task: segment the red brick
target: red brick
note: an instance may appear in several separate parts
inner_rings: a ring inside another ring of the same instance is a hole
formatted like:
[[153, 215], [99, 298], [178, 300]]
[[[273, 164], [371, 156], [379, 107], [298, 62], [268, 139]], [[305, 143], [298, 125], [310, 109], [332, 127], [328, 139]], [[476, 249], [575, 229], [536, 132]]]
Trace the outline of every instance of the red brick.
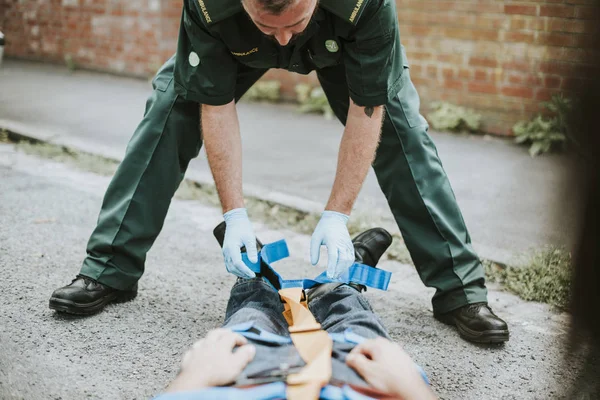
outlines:
[[504, 11], [506, 14], [529, 15], [533, 16], [538, 15], [538, 7], [534, 5], [529, 5], [509, 4], [505, 4], [504, 7]]
[[579, 19], [585, 19], [598, 20], [600, 12], [598, 7], [584, 6], [577, 6], [576, 9], [575, 13], [575, 17]]
[[573, 47], [575, 44], [575, 36], [571, 34], [562, 33], [554, 32], [548, 33], [544, 33], [540, 32], [538, 35], [537, 43], [542, 45], [557, 46]]
[[442, 68], [442, 76], [447, 80], [453, 79], [455, 77], [455, 73], [454, 69], [450, 68]]
[[506, 70], [521, 71], [526, 72], [531, 70], [533, 66], [529, 62], [513, 60], [513, 61], [503, 63], [502, 68]]
[[504, 41], [509, 42], [513, 42], [532, 43], [535, 41], [535, 37], [533, 33], [531, 32], [505, 32], [504, 37]]
[[437, 77], [438, 68], [434, 65], [427, 65], [425, 72], [426, 76], [433, 78]]
[[552, 89], [560, 87], [562, 78], [559, 76], [547, 76], [545, 77], [544, 78], [544, 87], [548, 88], [552, 88]]
[[463, 56], [459, 54], [437, 54], [437, 59], [439, 62], [446, 63], [454, 65], [462, 65], [463, 61]]
[[471, 92], [484, 93], [492, 94], [496, 94], [498, 93], [498, 89], [496, 85], [494, 84], [489, 83], [473, 82], [469, 82], [468, 86], [468, 90]]
[[541, 88], [536, 90], [535, 96], [535, 100], [540, 101], [547, 101], [551, 100], [552, 96], [561, 92], [557, 89], [551, 89]]
[[462, 80], [450, 79], [446, 79], [448, 80], [444, 80], [444, 87], [448, 89], [457, 90], [462, 90], [464, 86], [464, 82]]
[[482, 69], [475, 69], [474, 75], [474, 79], [478, 81], [487, 81], [488, 79], [488, 74], [486, 70]]
[[463, 68], [458, 71], [458, 78], [461, 79], [466, 80], [470, 80], [472, 75], [472, 71], [469, 69], [465, 69]]
[[570, 18], [574, 17], [576, 8], [571, 5], [540, 5], [540, 16]]
[[469, 60], [469, 65], [472, 67], [492, 67], [494, 68], [498, 66], [498, 64], [497, 60], [488, 58], [472, 57]]
[[521, 30], [526, 29], [527, 25], [527, 20], [523, 17], [518, 17], [516, 16], [510, 19], [510, 29], [514, 31], [515, 30]]
[[522, 86], [506, 86], [502, 88], [501, 93], [506, 96], [514, 97], [529, 98], [533, 98], [534, 94], [534, 90], [530, 87]]

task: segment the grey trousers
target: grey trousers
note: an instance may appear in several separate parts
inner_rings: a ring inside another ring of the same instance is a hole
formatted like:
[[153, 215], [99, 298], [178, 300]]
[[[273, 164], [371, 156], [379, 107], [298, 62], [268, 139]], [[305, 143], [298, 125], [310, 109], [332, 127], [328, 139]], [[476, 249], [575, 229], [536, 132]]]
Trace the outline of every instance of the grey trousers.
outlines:
[[[375, 315], [366, 299], [355, 289], [345, 284], [314, 298], [309, 298], [309, 309], [325, 331], [332, 333], [342, 333], [350, 328], [352, 332], [365, 338], [389, 337], [379, 318]], [[276, 290], [260, 278], [253, 279], [241, 279], [233, 286], [226, 313], [224, 327], [229, 328], [252, 322], [252, 331], [266, 331], [284, 337], [289, 337], [288, 326], [282, 314], [283, 305]], [[249, 364], [238, 379], [237, 384], [243, 384], [253, 379], [272, 378], [284, 370], [300, 369], [305, 364], [292, 344], [250, 340], [256, 347], [256, 354], [253, 361]], [[355, 345], [350, 343], [342, 343], [334, 342], [332, 358], [332, 381], [341, 382], [363, 386], [368, 385], [357, 373], [345, 364], [345, 358]]]

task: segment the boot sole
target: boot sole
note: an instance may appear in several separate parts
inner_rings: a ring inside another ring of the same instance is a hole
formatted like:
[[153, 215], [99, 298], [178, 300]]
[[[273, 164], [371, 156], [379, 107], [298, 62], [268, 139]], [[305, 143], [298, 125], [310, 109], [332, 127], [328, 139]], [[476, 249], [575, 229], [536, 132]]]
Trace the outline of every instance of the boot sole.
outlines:
[[94, 314], [102, 310], [107, 305], [111, 303], [121, 303], [133, 300], [137, 295], [137, 291], [135, 292], [122, 292], [112, 293], [93, 302], [89, 303], [78, 303], [68, 300], [52, 297], [49, 299], [49, 308], [59, 312], [77, 315], [89, 315]]
[[510, 335], [508, 330], [488, 330], [480, 332], [471, 330], [463, 324], [456, 322], [451, 316], [437, 315], [433, 315], [436, 319], [448, 325], [456, 327], [460, 336], [465, 340], [476, 343], [491, 344], [497, 344], [509, 341]]

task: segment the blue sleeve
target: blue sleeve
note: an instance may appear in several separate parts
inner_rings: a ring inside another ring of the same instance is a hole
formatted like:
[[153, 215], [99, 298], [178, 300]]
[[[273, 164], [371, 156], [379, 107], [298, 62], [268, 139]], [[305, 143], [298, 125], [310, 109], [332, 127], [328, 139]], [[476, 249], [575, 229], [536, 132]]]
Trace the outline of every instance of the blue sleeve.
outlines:
[[184, 391], [180, 392], [164, 393], [157, 396], [152, 400], [196, 400], [205, 398], [204, 395], [206, 393], [206, 389], [202, 389], [195, 391]]

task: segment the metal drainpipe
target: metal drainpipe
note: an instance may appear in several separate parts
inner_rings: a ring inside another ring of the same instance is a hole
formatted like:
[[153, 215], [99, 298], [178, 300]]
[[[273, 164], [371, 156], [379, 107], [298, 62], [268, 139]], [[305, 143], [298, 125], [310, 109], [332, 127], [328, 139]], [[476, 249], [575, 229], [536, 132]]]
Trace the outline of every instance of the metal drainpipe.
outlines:
[[2, 63], [4, 48], [5, 40], [4, 35], [1, 31], [0, 34], [0, 66]]

